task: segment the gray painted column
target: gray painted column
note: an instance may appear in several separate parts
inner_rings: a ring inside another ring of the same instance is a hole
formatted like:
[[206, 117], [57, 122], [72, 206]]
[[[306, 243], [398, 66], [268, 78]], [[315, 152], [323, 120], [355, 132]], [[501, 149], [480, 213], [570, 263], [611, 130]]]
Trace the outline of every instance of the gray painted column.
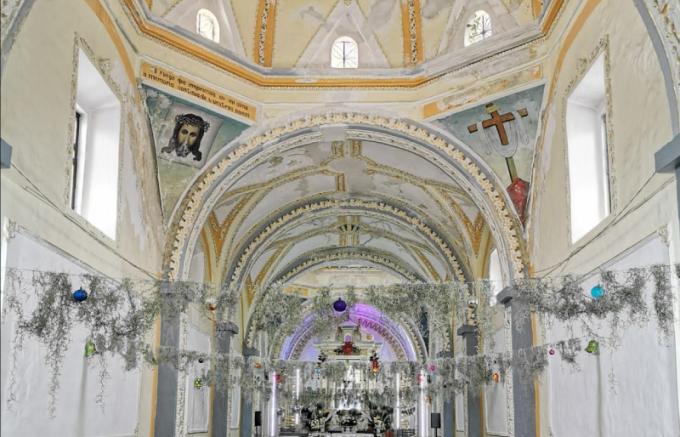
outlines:
[[4, 139], [0, 138], [0, 168], [5, 169], [10, 168], [11, 166], [12, 147], [7, 143], [6, 143]]
[[[455, 433], [454, 428], [454, 419], [455, 421], [454, 406], [455, 404], [452, 399], [448, 400], [444, 400], [441, 411], [442, 424], [442, 428], [439, 434], [445, 437], [454, 437]], [[441, 351], [436, 354], [437, 359], [447, 358], [452, 359], [454, 354], [450, 351]]]
[[[175, 435], [176, 408], [177, 404], [178, 372], [177, 363], [170, 363], [161, 361], [158, 365], [157, 392], [157, 400], [154, 433], [154, 437], [170, 437]], [[161, 309], [161, 326], [160, 347], [169, 349], [178, 351], [179, 343], [180, 321], [180, 314], [176, 312], [169, 312], [164, 308]], [[167, 280], [162, 282], [160, 293], [163, 298], [171, 296], [172, 290]]]
[[[467, 414], [468, 422], [466, 432], [468, 437], [481, 437], [481, 399], [480, 392], [473, 391], [468, 389], [467, 398]], [[462, 336], [464, 340], [466, 355], [473, 356], [477, 354], [478, 344], [478, 328], [472, 325], [464, 324], [459, 327], [457, 331], [457, 335]]]
[[[514, 367], [512, 371], [513, 390], [514, 436], [531, 437], [536, 436], [535, 397], [535, 390], [533, 376]], [[532, 347], [532, 330], [530, 322], [516, 323], [515, 320], [519, 320], [518, 313], [524, 303], [515, 299], [515, 288], [507, 287], [497, 296], [498, 302], [508, 307], [509, 305], [512, 321], [511, 328], [512, 350], [514, 355], [516, 351], [522, 349], [527, 350]]]
[[[229, 393], [225, 387], [220, 387], [216, 384], [214, 398], [212, 404], [212, 437], [226, 437], [228, 433], [228, 420], [227, 418]], [[216, 352], [219, 354], [229, 354], [231, 337], [238, 332], [238, 326], [229, 320], [224, 322], [218, 322], [216, 326]]]
[[676, 135], [671, 141], [660, 149], [655, 154], [655, 165], [657, 173], [675, 173], [676, 179], [677, 195], [678, 215], [680, 220], [680, 135]]
[[446, 400], [443, 404], [442, 413], [443, 437], [454, 437], [454, 402], [451, 400]]
[[[254, 435], [254, 413], [252, 401], [244, 396], [245, 394], [242, 390], [241, 395], [241, 402], [242, 404], [240, 422], [240, 437], [252, 437]], [[259, 356], [259, 350], [252, 348], [244, 347], [243, 354], [244, 358], [246, 359], [253, 356]]]

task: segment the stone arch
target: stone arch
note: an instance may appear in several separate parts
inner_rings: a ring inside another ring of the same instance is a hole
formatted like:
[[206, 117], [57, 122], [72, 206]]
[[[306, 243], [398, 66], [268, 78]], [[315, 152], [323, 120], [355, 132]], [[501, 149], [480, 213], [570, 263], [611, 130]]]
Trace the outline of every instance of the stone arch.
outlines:
[[195, 178], [175, 210], [171, 224], [164, 257], [164, 271], [170, 279], [180, 279], [186, 276], [187, 268], [192, 251], [199, 237], [201, 225], [219, 196], [221, 187], [248, 171], [249, 160], [276, 144], [284, 143], [293, 144], [318, 139], [323, 135], [320, 131], [329, 126], [343, 129], [354, 138], [365, 139], [408, 147], [428, 155], [432, 162], [444, 169], [467, 191], [481, 211], [505, 260], [504, 271], [508, 278], [525, 275], [525, 267], [520, 222], [505, 192], [493, 173], [471, 149], [448, 133], [439, 129], [408, 120], [373, 114], [352, 112], [306, 114], [295, 119], [273, 122], [271, 126], [250, 129], [216, 155]]

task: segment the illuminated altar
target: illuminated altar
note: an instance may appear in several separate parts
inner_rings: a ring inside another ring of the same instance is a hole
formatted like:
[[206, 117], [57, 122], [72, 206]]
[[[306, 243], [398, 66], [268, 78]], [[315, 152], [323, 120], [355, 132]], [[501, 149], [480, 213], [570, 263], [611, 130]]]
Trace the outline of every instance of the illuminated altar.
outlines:
[[282, 355], [295, 370], [291, 371], [280, 386], [277, 402], [281, 435], [294, 435], [300, 432], [322, 435], [383, 435], [392, 428], [415, 428], [415, 409], [399, 403], [398, 391], [399, 377], [386, 373], [389, 362], [414, 360], [416, 352], [403, 328], [391, 323], [382, 315], [370, 307], [358, 304], [344, 323], [340, 324], [335, 332], [321, 339], [314, 339], [307, 335], [303, 326], [283, 346]]

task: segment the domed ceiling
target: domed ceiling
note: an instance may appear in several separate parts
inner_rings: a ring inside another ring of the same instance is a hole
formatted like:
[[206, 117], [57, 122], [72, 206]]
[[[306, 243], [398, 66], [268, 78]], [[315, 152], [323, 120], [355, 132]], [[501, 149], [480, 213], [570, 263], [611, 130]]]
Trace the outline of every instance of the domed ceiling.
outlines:
[[539, 36], [538, 28], [550, 1], [536, 0], [246, 0], [138, 0], [148, 19], [172, 32], [242, 63], [276, 69], [329, 70], [329, 74], [352, 74], [344, 69], [331, 67], [333, 44], [341, 37], [350, 37], [356, 44], [359, 70], [412, 68], [436, 59], [456, 57], [469, 51], [474, 56], [490, 54]]

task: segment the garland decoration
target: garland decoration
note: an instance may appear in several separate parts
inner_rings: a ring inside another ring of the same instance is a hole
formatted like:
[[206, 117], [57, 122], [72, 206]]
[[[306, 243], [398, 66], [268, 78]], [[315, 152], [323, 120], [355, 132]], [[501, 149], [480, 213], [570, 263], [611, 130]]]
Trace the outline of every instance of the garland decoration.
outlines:
[[[164, 362], [177, 366], [180, 371], [191, 371], [196, 362], [207, 362], [209, 369], [200, 377], [202, 386], [234, 387], [239, 384], [244, 393], [262, 393], [267, 397], [271, 388], [270, 373], [282, 375], [281, 385], [294, 369], [301, 369], [305, 380], [321, 379], [332, 384], [342, 384], [347, 374], [346, 363], [331, 360], [308, 363], [236, 356], [152, 347], [148, 339], [160, 314], [178, 315], [196, 309], [199, 315], [215, 321], [215, 312], [228, 319], [240, 301], [240, 289], [228, 286], [220, 290], [204, 283], [137, 280], [128, 278], [117, 281], [102, 276], [8, 269], [3, 317], [11, 313], [15, 326], [9, 375], [8, 404], [14, 403], [19, 354], [28, 336], [46, 347], [45, 362], [50, 372], [49, 411], [54, 414], [64, 357], [75, 331], [84, 334], [84, 354], [86, 359], [96, 359], [99, 364], [100, 390], [97, 401], [103, 403], [108, 358], [121, 356], [126, 370], [136, 369], [143, 363], [154, 365]], [[615, 346], [617, 328], [647, 322], [653, 313], [660, 331], [666, 339], [672, 337], [674, 296], [670, 281], [671, 265], [653, 265], [620, 272], [603, 271], [595, 288], [584, 289], [583, 278], [575, 276], [518, 280], [515, 284], [513, 323], [526, 323], [533, 311], [547, 322], [582, 323], [587, 335], [581, 339], [572, 339], [512, 352], [437, 359], [424, 362], [380, 362], [377, 372], [368, 360], [361, 365], [366, 379], [373, 387], [384, 387], [382, 391], [371, 390], [370, 396], [383, 402], [398, 396], [406, 409], [415, 401], [421, 372], [427, 374], [427, 391], [449, 394], [464, 387], [476, 389], [490, 382], [503, 380], [511, 367], [532, 375], [542, 372], [551, 357], [558, 353], [562, 360], [574, 365], [583, 340], [587, 340], [586, 352], [596, 354], [603, 348]], [[329, 288], [321, 288], [310, 300], [286, 291], [282, 285], [272, 286], [257, 304], [250, 318], [253, 328], [266, 334], [272, 345], [290, 335], [305, 317], [311, 317], [312, 330], [319, 335], [331, 333], [347, 319], [351, 308], [359, 302], [371, 305], [395, 320], [411, 322], [420, 327], [420, 314], [426, 312], [428, 321], [424, 329], [444, 339], [451, 339], [453, 318], [476, 326], [484, 344], [491, 345], [493, 307], [489, 304], [494, 298], [492, 285], [488, 280], [470, 283], [421, 284], [407, 283], [357, 290], [350, 288], [343, 297], [347, 310], [339, 314], [333, 308], [334, 297]], [[299, 399], [291, 398], [284, 386], [281, 392], [298, 408], [311, 407], [311, 399], [327, 399], [338, 394], [327, 387], [306, 388]], [[591, 327], [604, 320], [610, 321], [613, 332], [611, 342]], [[342, 396], [357, 399], [368, 394], [348, 388]], [[404, 383], [397, 393], [393, 383], [395, 374], [403, 375]], [[675, 273], [680, 280], [680, 266], [674, 265]], [[646, 289], [651, 289], [651, 299], [646, 299]]]

